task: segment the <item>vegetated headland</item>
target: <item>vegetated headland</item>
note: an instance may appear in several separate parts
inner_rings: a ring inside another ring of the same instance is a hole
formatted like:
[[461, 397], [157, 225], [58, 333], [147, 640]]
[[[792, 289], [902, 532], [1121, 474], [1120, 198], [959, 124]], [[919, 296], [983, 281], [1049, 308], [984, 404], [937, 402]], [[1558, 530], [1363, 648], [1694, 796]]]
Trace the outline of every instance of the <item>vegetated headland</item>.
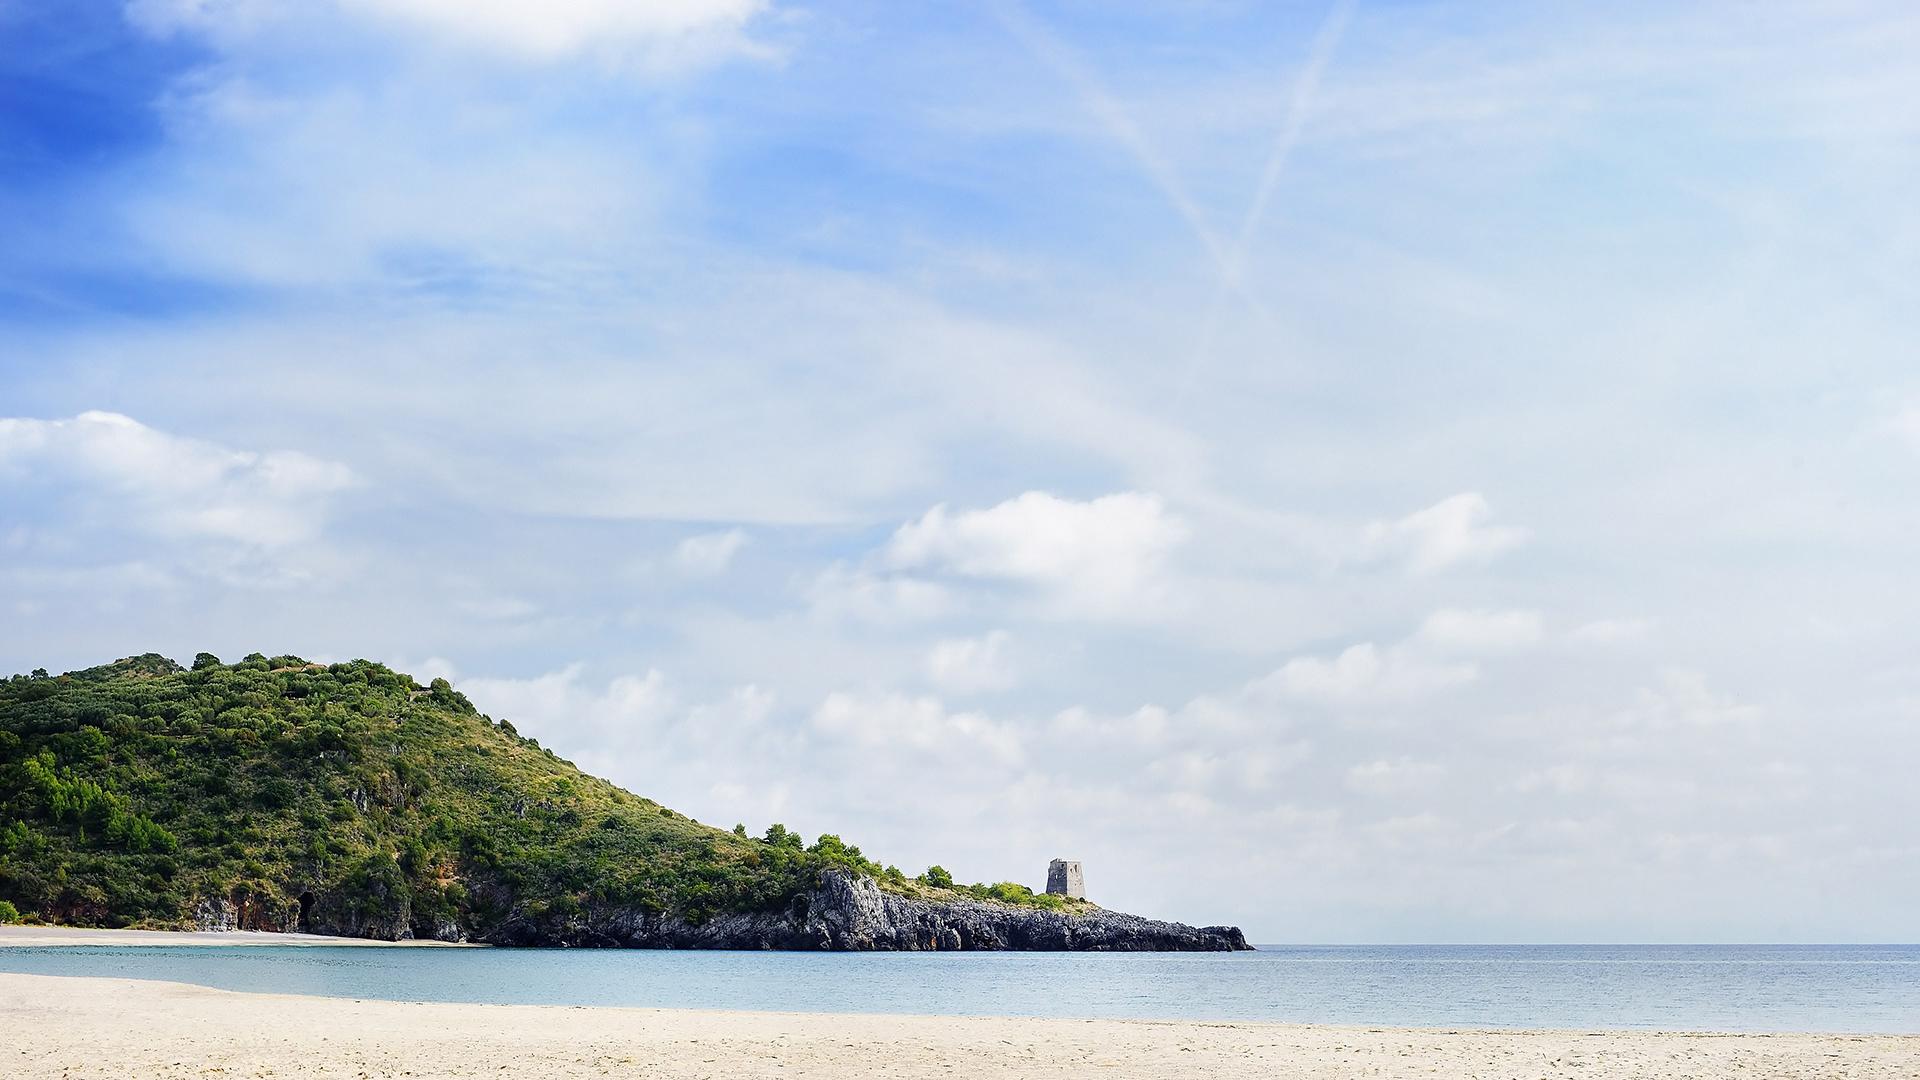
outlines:
[[154, 653], [53, 677], [41, 670], [0, 681], [0, 917], [76, 926], [301, 932], [390, 940], [429, 939], [493, 944], [835, 950], [1015, 949], [1145, 951], [1246, 949], [1240, 930], [1149, 920], [1011, 883], [962, 886], [937, 865], [914, 877], [874, 861], [834, 834], [808, 842], [776, 823], [759, 836], [708, 826], [586, 773], [476, 708], [443, 678], [425, 684], [370, 660], [324, 665], [255, 654], [231, 665], [202, 652], [189, 669]]

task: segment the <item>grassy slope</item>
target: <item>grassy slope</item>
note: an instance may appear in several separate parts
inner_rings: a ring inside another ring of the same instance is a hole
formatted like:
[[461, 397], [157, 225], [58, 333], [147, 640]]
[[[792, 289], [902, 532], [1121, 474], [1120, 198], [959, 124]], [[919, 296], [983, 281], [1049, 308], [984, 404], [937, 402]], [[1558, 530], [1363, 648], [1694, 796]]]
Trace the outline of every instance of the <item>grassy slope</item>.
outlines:
[[[17, 676], [0, 683], [0, 899], [43, 919], [87, 925], [178, 926], [208, 897], [238, 906], [243, 923], [292, 929], [304, 889], [325, 896], [330, 918], [376, 929], [409, 910], [416, 934], [451, 921], [477, 934], [508, 919], [562, 925], [589, 904], [638, 906], [700, 921], [718, 912], [779, 909], [834, 864], [867, 873], [892, 890], [938, 898], [956, 895], [876, 865], [830, 835], [809, 846], [777, 826], [762, 840], [706, 826], [589, 775], [477, 711], [442, 679], [422, 688], [409, 677], [365, 660], [323, 667], [291, 657], [253, 657], [231, 666], [203, 656], [190, 671], [152, 654], [57, 677]], [[958, 890], [1008, 902], [1058, 906], [1060, 900], [1004, 885]]]

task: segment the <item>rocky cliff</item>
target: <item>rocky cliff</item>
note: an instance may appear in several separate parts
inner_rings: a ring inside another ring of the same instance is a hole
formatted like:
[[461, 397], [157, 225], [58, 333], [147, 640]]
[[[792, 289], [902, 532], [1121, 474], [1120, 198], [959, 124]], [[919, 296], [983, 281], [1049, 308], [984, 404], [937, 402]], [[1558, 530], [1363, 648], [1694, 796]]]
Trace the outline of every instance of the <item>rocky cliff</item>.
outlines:
[[509, 921], [481, 938], [498, 944], [855, 951], [1012, 950], [1105, 951], [1231, 951], [1251, 949], [1238, 927], [1195, 927], [1104, 910], [1091, 905], [1060, 911], [967, 900], [935, 903], [882, 891], [870, 878], [835, 869], [822, 875], [821, 884], [780, 912], [721, 915], [696, 926], [677, 919], [633, 910], [590, 910], [565, 927]]
[[[392, 940], [428, 937], [449, 941], [475, 940], [499, 945], [829, 951], [946, 951], [971, 950], [1078, 951], [1235, 951], [1251, 949], [1239, 928], [1227, 926], [1195, 927], [1109, 911], [1090, 904], [1058, 911], [978, 901], [931, 902], [882, 891], [871, 878], [835, 869], [824, 874], [820, 885], [781, 911], [722, 915], [695, 925], [675, 916], [628, 908], [590, 908], [567, 920], [513, 918], [473, 935], [453, 920], [409, 918], [408, 912], [382, 922], [369, 922], [322, 901], [304, 924], [311, 932]], [[194, 923], [202, 930], [232, 930], [242, 924], [231, 904], [211, 899], [196, 906]]]

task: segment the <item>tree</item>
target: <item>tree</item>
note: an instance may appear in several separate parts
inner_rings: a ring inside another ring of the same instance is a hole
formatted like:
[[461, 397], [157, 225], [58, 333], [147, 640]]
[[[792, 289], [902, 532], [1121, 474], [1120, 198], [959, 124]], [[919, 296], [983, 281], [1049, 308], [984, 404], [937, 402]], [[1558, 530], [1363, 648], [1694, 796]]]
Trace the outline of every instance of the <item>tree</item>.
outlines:
[[797, 833], [790, 832], [782, 823], [774, 823], [768, 827], [763, 838], [765, 842], [771, 845], [796, 850], [801, 850], [805, 847], [802, 837]]
[[919, 877], [922, 883], [939, 888], [952, 888], [954, 883], [952, 876], [946, 869], [936, 864], [931, 866]]

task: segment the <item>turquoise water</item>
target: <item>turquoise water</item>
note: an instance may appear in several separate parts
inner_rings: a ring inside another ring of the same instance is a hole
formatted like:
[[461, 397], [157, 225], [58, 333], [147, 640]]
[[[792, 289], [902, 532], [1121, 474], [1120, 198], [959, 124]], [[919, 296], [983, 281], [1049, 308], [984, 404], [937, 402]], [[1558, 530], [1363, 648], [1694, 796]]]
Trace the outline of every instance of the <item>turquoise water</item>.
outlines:
[[61, 947], [0, 949], [0, 971], [172, 980], [228, 989], [398, 1000], [967, 1015], [1229, 1019], [1407, 1026], [1485, 1026], [1535, 1028], [1639, 1028], [1735, 1031], [1920, 1032], [1920, 946], [1266, 946], [1251, 954], [962, 953], [840, 954], [608, 950], [398, 949], [338, 947]]

